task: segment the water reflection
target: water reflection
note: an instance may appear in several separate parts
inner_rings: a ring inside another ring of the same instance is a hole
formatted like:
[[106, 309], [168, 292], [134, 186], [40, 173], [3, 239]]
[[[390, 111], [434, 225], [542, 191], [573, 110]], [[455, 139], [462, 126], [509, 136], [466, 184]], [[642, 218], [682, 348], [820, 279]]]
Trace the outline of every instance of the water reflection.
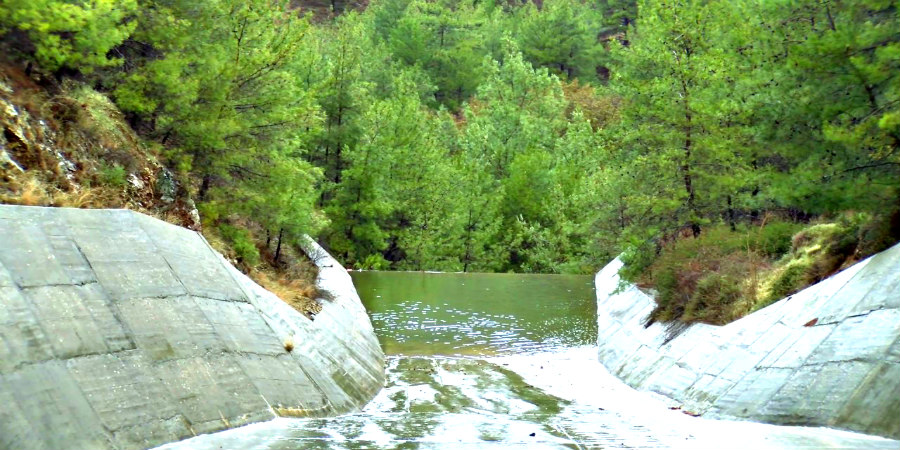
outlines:
[[590, 344], [596, 339], [595, 305], [591, 278], [586, 276], [502, 274], [444, 274], [408, 272], [354, 272], [352, 276], [385, 350], [389, 354], [420, 355], [489, 355], [519, 353]]
[[474, 359], [445, 357], [390, 357], [388, 363], [388, 380], [385, 389], [360, 413], [325, 419], [283, 420], [248, 428], [242, 433], [231, 432], [221, 433], [214, 439], [202, 437], [189, 441], [189, 448], [196, 450], [222, 448], [251, 448], [276, 450], [303, 449], [436, 449], [504, 448], [555, 449], [579, 448], [577, 432], [567, 429], [563, 412], [569, 403], [530, 386], [518, 375], [497, 365]]

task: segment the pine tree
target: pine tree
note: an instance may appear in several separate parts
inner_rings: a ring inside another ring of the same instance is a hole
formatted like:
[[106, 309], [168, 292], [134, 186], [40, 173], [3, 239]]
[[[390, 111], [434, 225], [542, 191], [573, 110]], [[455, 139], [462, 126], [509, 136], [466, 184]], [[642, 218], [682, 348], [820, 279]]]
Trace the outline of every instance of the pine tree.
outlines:
[[519, 23], [518, 42], [524, 56], [537, 67], [544, 67], [566, 79], [579, 79], [584, 82], [596, 80], [597, 70], [604, 58], [604, 51], [598, 40], [598, 31], [602, 25], [600, 12], [592, 8], [586, 3], [578, 1], [561, 0], [544, 3], [541, 10], [531, 4], [521, 9], [517, 17]]
[[618, 57], [611, 86], [624, 98], [623, 120], [610, 134], [621, 148], [617, 163], [622, 167], [620, 191], [628, 193], [625, 198], [629, 227], [646, 237], [662, 233], [671, 235], [685, 229], [698, 237], [704, 223], [721, 218], [728, 209], [727, 203], [743, 190], [748, 163], [743, 145], [748, 131], [739, 105], [742, 92], [737, 83], [742, 66], [738, 45], [728, 35], [741, 24], [738, 11], [724, 2], [671, 1], [639, 3], [639, 25], [631, 34], [633, 40], [629, 47], [619, 46], [614, 54]]
[[34, 58], [42, 68], [52, 71], [65, 67], [89, 73], [96, 68], [118, 64], [122, 59], [109, 56], [110, 50], [117, 46], [133, 32], [137, 24], [134, 18], [137, 8], [137, 0], [104, 0], [82, 1], [38, 0], [6, 0], [0, 4], [0, 36], [16, 28], [26, 33], [34, 47]]

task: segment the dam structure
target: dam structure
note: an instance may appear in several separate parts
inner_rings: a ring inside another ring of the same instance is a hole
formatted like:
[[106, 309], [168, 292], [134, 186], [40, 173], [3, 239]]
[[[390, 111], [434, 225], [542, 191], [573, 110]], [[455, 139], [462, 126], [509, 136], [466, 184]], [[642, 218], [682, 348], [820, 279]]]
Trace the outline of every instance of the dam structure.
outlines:
[[644, 324], [656, 304], [651, 296], [632, 285], [620, 286], [618, 272], [623, 263], [618, 258], [596, 274], [599, 360], [609, 371], [634, 388], [655, 392], [682, 402], [684, 409], [708, 417], [737, 418], [786, 425], [824, 426], [900, 439], [900, 245], [896, 245], [778, 302], [724, 326], [693, 324], [675, 336], [665, 323]]
[[141, 449], [277, 417], [324, 417], [357, 410], [378, 393], [384, 382], [384, 357], [367, 316], [346, 271], [314, 242], [307, 242], [307, 251], [320, 268], [318, 284], [323, 309], [311, 320], [250, 280], [210, 247], [200, 234], [132, 211], [0, 206], [0, 403], [0, 449], [39, 448]]

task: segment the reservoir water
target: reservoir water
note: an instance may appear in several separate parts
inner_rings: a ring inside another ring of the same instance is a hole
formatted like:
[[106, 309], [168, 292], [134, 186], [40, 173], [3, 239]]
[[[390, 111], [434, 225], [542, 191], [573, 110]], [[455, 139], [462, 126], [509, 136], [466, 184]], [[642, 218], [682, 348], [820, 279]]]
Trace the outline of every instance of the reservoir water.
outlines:
[[488, 356], [540, 351], [592, 344], [597, 336], [596, 307], [591, 276], [577, 275], [491, 274], [481, 273], [354, 272], [352, 277], [386, 354], [411, 356], [460, 355]]
[[896, 448], [898, 442], [831, 430], [709, 420], [684, 415], [672, 401], [632, 390], [608, 372], [596, 361], [596, 303], [590, 276], [499, 274], [449, 274], [394, 272], [356, 272], [351, 274], [387, 356], [386, 387], [360, 412], [326, 419], [279, 419], [169, 444], [166, 449], [410, 449], [510, 449], [705, 448]]

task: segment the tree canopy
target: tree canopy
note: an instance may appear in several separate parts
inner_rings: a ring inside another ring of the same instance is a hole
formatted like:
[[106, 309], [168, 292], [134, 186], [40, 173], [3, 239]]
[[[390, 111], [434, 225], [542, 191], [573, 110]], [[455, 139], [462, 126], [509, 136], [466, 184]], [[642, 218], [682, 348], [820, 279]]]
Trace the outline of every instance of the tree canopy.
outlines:
[[796, 218], [856, 211], [887, 215], [900, 206], [900, 2], [887, 0], [786, 1], [662, 0], [617, 1], [553, 0], [525, 4], [452, 0], [374, 0], [364, 10], [313, 21], [300, 1], [172, 0], [10, 0], [0, 5], [2, 42], [15, 56], [59, 77], [77, 76], [106, 91], [145, 139], [159, 144], [163, 160], [192, 181], [190, 188], [210, 225], [235, 218], [269, 242], [312, 233], [351, 266], [387, 269], [471, 271], [587, 272], [623, 251], [651, 260], [663, 242], [699, 237], [712, 227], [753, 223], [770, 212]]

